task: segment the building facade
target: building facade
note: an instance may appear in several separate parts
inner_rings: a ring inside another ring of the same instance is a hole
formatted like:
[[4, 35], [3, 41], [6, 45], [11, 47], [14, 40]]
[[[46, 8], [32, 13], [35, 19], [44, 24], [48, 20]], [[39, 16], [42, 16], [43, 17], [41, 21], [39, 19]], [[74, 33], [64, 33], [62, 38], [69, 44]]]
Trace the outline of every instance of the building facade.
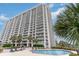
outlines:
[[[27, 36], [31, 35], [33, 35], [31, 36], [40, 40], [38, 43], [39, 44], [43, 44], [45, 48], [50, 48], [51, 46], [55, 46], [54, 34], [53, 33], [52, 28], [51, 17], [51, 13], [49, 9], [49, 5], [47, 4], [41, 4], [39, 5], [38, 5], [28, 10], [27, 10], [24, 12], [18, 15], [14, 16], [11, 20], [6, 23], [3, 33], [1, 39], [3, 43], [6, 42], [10, 42], [10, 38], [11, 36], [16, 34], [17, 35], [21, 34], [21, 35], [29, 37]], [[23, 44], [25, 44], [28, 48], [29, 44], [28, 40], [24, 39], [23, 40]]]

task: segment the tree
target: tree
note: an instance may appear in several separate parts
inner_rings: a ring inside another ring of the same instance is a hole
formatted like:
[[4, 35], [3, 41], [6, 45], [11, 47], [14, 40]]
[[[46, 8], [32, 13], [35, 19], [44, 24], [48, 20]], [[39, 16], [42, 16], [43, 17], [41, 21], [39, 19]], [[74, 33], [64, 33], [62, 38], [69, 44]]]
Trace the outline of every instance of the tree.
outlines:
[[23, 38], [21, 34], [18, 35], [18, 40], [17, 40], [19, 45], [20, 45], [21, 48], [22, 37]]
[[14, 46], [16, 51], [17, 50], [16, 45], [17, 47], [17, 41], [18, 37], [16, 35], [12, 35], [14, 36], [11, 36], [10, 41], [11, 39], [12, 45], [11, 52], [12, 50], [12, 49]]
[[69, 43], [75, 45], [73, 46], [77, 46], [78, 49], [79, 45], [79, 4], [78, 3], [76, 4], [70, 4], [66, 5], [66, 6], [65, 10], [60, 13], [57, 17], [57, 21], [55, 25], [55, 29], [56, 35], [58, 35], [60, 37], [66, 38], [64, 39], [69, 42]]
[[12, 35], [10, 39], [12, 43], [13, 44], [17, 41], [17, 37], [18, 36], [14, 35], [13, 36]]
[[33, 41], [33, 46], [35, 49], [39, 48], [43, 48], [44, 46], [45, 45], [39, 43], [37, 42], [41, 42], [43, 41], [36, 38], [34, 38]]
[[73, 46], [68, 43], [64, 41], [60, 41], [57, 45], [63, 47], [71, 47]]
[[29, 46], [32, 47], [34, 37], [33, 39], [32, 35], [30, 35], [26, 38], [29, 40]]
[[34, 40], [33, 38], [33, 43], [37, 44], [39, 40], [36, 38]]

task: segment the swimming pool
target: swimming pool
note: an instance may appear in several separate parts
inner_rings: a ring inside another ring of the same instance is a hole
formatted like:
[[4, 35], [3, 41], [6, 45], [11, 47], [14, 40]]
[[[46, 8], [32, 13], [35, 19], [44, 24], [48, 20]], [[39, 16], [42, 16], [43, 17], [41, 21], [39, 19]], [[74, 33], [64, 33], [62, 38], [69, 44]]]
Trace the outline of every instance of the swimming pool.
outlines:
[[55, 49], [51, 50], [32, 50], [32, 53], [44, 54], [53, 55], [61, 55], [70, 54], [71, 52], [67, 50]]

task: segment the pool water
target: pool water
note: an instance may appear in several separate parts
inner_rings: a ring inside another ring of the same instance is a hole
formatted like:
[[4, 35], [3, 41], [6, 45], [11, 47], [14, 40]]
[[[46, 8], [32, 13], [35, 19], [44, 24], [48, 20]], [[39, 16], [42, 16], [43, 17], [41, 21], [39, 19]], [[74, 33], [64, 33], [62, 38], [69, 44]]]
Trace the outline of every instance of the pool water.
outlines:
[[70, 54], [71, 52], [67, 50], [56, 49], [54, 50], [32, 50], [32, 53], [44, 54], [53, 55], [59, 55]]

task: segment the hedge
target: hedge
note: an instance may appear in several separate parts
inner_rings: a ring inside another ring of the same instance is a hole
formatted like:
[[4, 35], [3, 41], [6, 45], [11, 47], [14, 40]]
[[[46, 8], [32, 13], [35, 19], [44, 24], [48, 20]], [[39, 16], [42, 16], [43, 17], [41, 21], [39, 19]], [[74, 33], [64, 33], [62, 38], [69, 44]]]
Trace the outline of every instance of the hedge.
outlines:
[[13, 45], [11, 44], [3, 44], [3, 47], [11, 47]]
[[33, 45], [33, 47], [44, 47], [44, 45], [40, 44], [37, 44]]
[[79, 54], [76, 54], [73, 53], [69, 54], [69, 56], [79, 56]]
[[71, 50], [75, 50], [73, 51], [77, 50], [75, 48], [63, 47], [52, 47], [52, 49], [62, 49]]

